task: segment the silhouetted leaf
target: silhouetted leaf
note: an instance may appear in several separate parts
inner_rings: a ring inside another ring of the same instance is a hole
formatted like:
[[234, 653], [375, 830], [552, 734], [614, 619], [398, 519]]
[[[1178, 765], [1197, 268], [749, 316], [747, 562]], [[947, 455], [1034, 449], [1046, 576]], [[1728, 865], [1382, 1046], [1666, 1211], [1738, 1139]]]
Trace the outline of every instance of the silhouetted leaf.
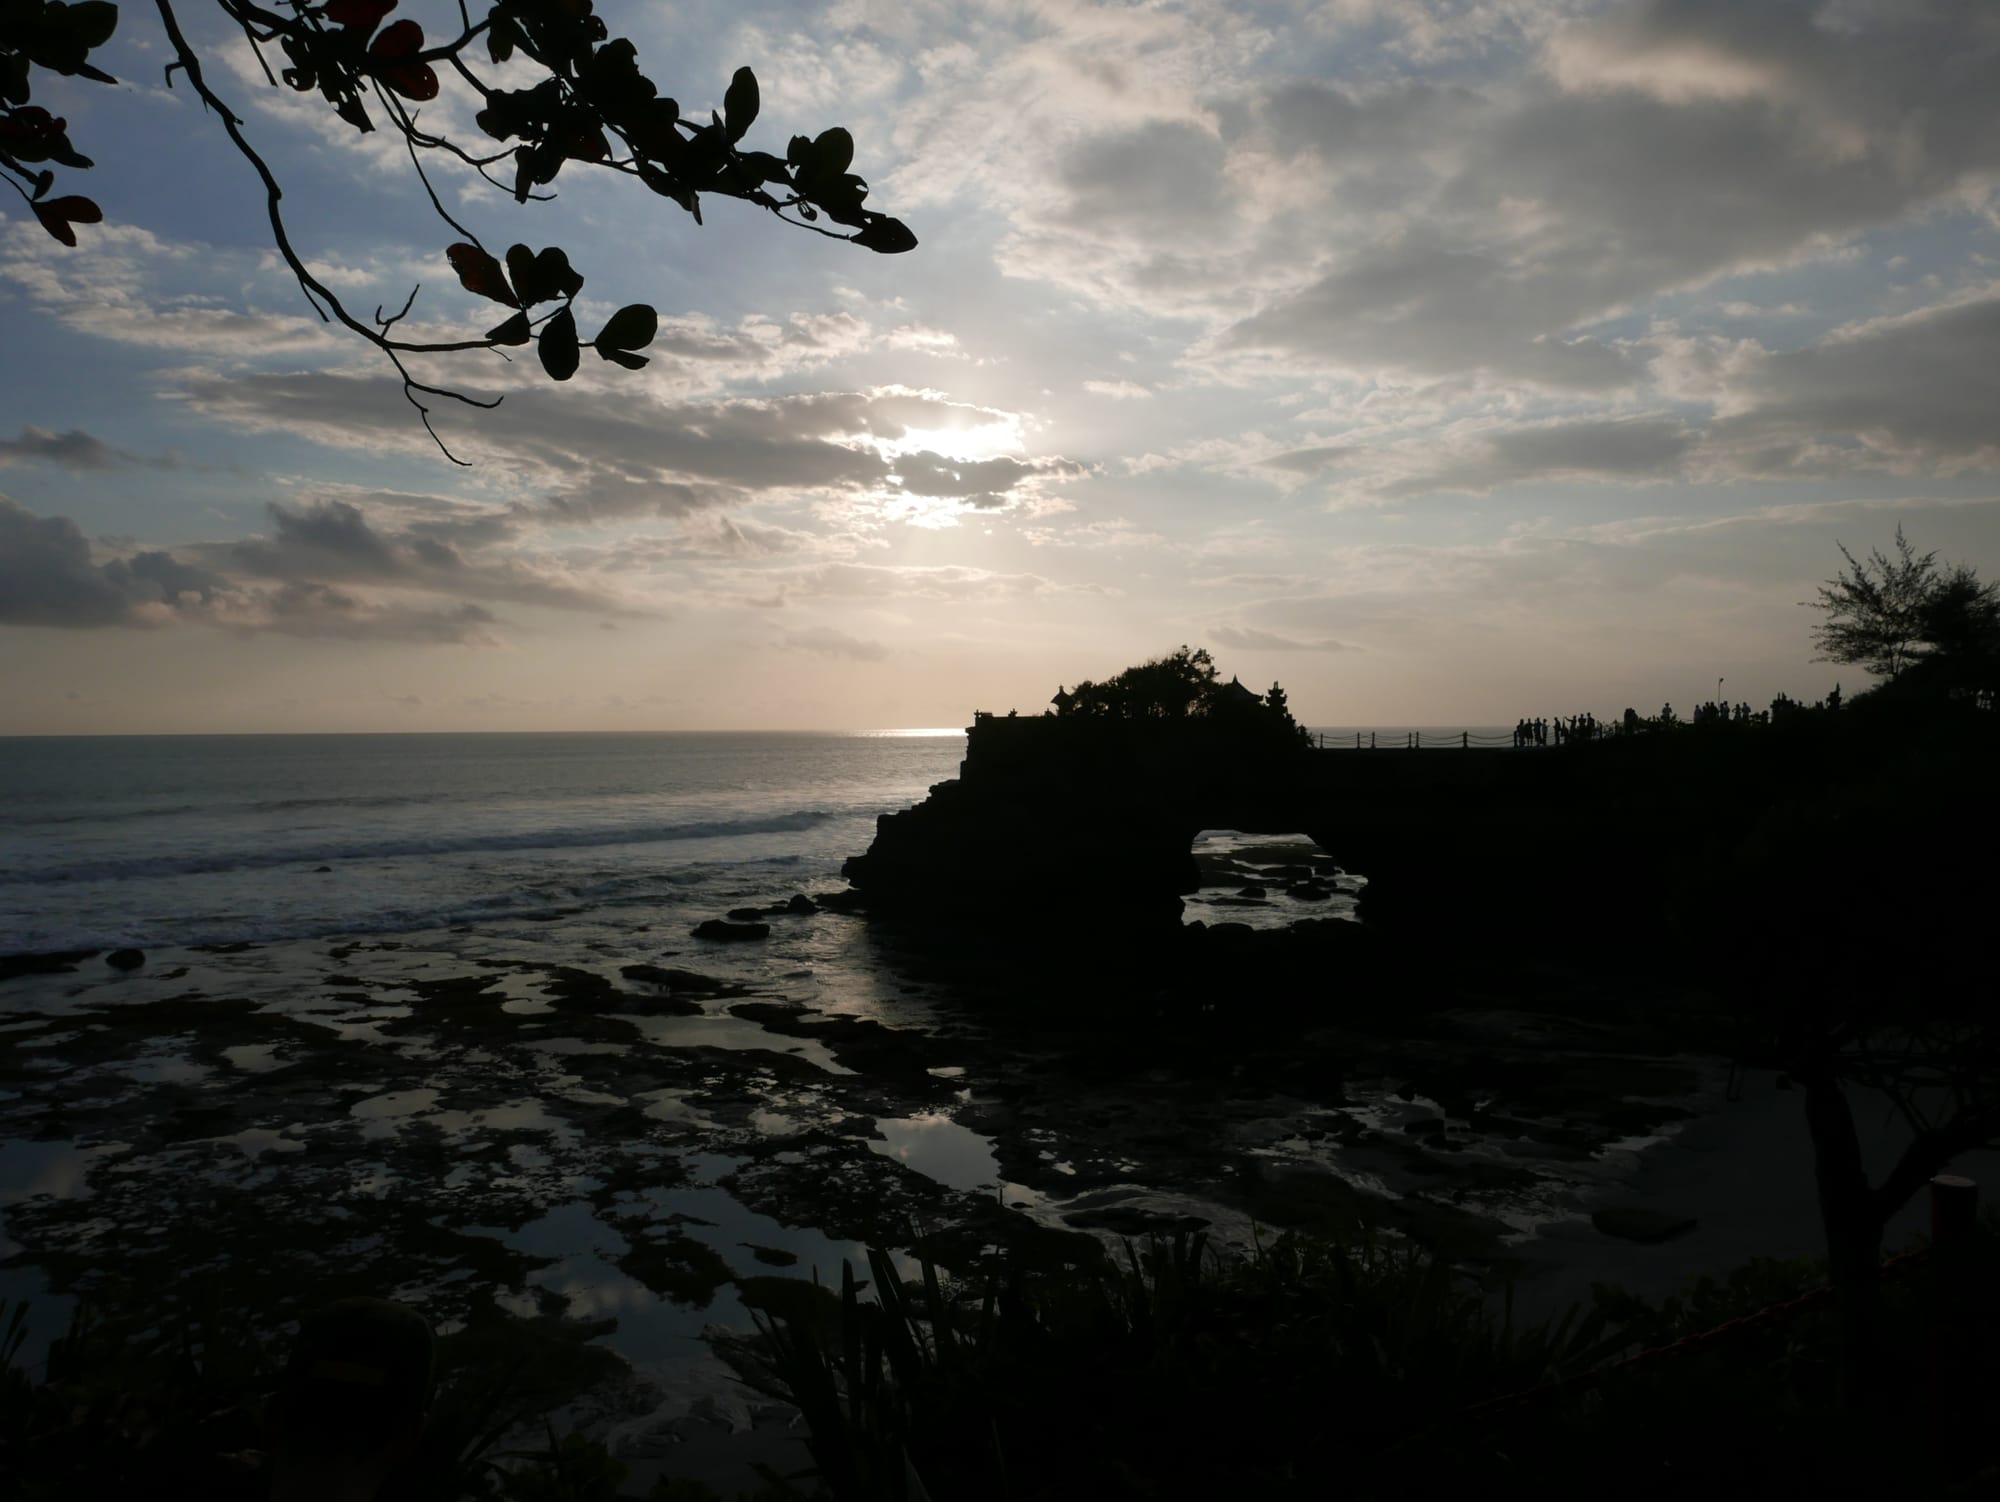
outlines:
[[404, 97], [420, 102], [428, 101], [437, 97], [440, 87], [437, 76], [428, 64], [413, 63], [384, 72], [383, 81]]
[[423, 32], [419, 23], [406, 19], [393, 23], [373, 39], [368, 48], [370, 55], [384, 59], [407, 56], [422, 49]]
[[906, 252], [916, 247], [918, 242], [915, 236], [900, 220], [885, 215], [874, 219], [852, 237], [854, 243], [878, 253], [895, 254]]
[[732, 143], [740, 141], [758, 115], [760, 107], [760, 92], [758, 83], [751, 68], [745, 66], [737, 69], [725, 94], [724, 109], [727, 136]]
[[495, 64], [504, 63], [512, 56], [519, 39], [519, 33], [513, 21], [506, 16], [494, 15], [488, 32], [487, 41], [489, 56]]
[[31, 96], [29, 77], [29, 64], [26, 56], [18, 54], [0, 54], [0, 100], [16, 105], [25, 105]]
[[517, 346], [527, 344], [532, 336], [529, 318], [525, 312], [518, 312], [494, 329], [488, 331], [486, 338], [500, 345]]
[[649, 305], [633, 304], [620, 308], [606, 324], [595, 342], [601, 354], [607, 346], [613, 349], [630, 351], [644, 348], [652, 342], [657, 333], [658, 321], [655, 309]]
[[770, 153], [757, 151], [742, 153], [739, 159], [742, 166], [759, 182], [787, 183], [790, 179], [786, 162]]
[[560, 170], [564, 157], [560, 149], [549, 143], [515, 148], [516, 174], [515, 195], [518, 201], [525, 202], [531, 187], [552, 182]]
[[103, 217], [100, 207], [90, 198], [69, 194], [58, 199], [36, 202], [31, 205], [37, 217], [50, 234], [67, 246], [75, 247], [78, 242], [73, 227], [73, 223], [100, 223]]
[[639, 177], [652, 191], [663, 196], [667, 196], [694, 215], [699, 224], [700, 219], [697, 196], [684, 184], [650, 164], [642, 161], [638, 167]]
[[397, 0], [329, 0], [324, 10], [324, 18], [333, 24], [366, 35], [372, 32], [382, 19], [396, 8]]
[[610, 154], [609, 144], [602, 131], [590, 125], [584, 125], [566, 132], [561, 146], [565, 156], [594, 163], [606, 160]]
[[84, 0], [70, 6], [64, 19], [70, 35], [88, 50], [97, 48], [107, 42], [114, 33], [118, 18], [118, 7], [107, 0]]
[[812, 142], [810, 165], [815, 174], [834, 176], [846, 173], [853, 160], [854, 146], [851, 134], [844, 128], [834, 127], [825, 131]]
[[561, 296], [574, 297], [584, 285], [584, 278], [571, 267], [565, 251], [559, 247], [547, 247], [537, 257], [538, 274], [546, 278]]
[[600, 343], [597, 347], [600, 357], [613, 362], [627, 369], [634, 370], [641, 369], [649, 363], [649, 357], [618, 349], [608, 349]]
[[522, 306], [531, 306], [561, 297], [573, 297], [582, 287], [584, 278], [570, 267], [565, 251], [558, 247], [548, 247], [536, 255], [524, 244], [515, 244], [506, 253], [506, 267]]
[[566, 381], [574, 375], [581, 361], [574, 315], [566, 306], [553, 317], [543, 329], [538, 343], [538, 354], [545, 371], [556, 381]]
[[509, 287], [500, 265], [489, 253], [472, 244], [461, 242], [448, 247], [446, 254], [462, 285], [473, 293], [510, 306], [519, 306], [518, 301]]
[[509, 247], [505, 255], [505, 264], [508, 276], [521, 306], [528, 307], [553, 298], [553, 290], [544, 290], [537, 274], [535, 256], [528, 246], [518, 243]]
[[[382, 81], [398, 93], [420, 102], [435, 98], [440, 90], [435, 72], [427, 64], [413, 63], [399, 66], [385, 66], [380, 74]], [[368, 50], [371, 56], [385, 63], [422, 51], [424, 37], [420, 24], [403, 19], [392, 24], [375, 37]]]

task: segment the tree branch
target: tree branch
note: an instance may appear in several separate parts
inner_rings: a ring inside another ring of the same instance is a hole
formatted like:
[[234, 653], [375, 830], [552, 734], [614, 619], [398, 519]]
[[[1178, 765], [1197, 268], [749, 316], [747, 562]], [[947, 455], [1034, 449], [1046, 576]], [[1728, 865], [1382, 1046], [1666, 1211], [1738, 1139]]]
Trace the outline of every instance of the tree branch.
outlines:
[[323, 319], [330, 317], [384, 351], [402, 379], [405, 397], [417, 410], [426, 429], [441, 452], [453, 464], [470, 467], [450, 451], [431, 425], [428, 408], [418, 399], [417, 392], [453, 399], [474, 407], [490, 409], [499, 405], [501, 397], [486, 401], [414, 381], [400, 356], [406, 353], [445, 353], [492, 347], [490, 339], [421, 343], [393, 340], [354, 317], [328, 288], [313, 275], [291, 243], [280, 205], [284, 192], [269, 166], [244, 135], [241, 120], [207, 84], [200, 59], [186, 39], [169, 0], [155, 2], [177, 61], [205, 106], [219, 117], [232, 143], [256, 171], [265, 188], [268, 218], [276, 247]]

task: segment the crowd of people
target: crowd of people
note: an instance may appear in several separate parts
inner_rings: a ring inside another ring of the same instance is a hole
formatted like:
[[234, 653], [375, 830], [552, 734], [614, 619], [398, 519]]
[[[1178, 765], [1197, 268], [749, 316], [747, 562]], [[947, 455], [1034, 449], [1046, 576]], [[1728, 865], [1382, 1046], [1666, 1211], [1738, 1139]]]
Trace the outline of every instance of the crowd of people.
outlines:
[[1753, 710], [1747, 702], [1708, 701], [1696, 706], [1688, 720], [1680, 719], [1670, 702], [1664, 704], [1656, 716], [1642, 718], [1635, 709], [1627, 708], [1618, 723], [1599, 722], [1591, 713], [1519, 720], [1512, 734], [1515, 748], [1555, 745], [1692, 725], [1701, 727], [1734, 724], [1767, 724], [1790, 713], [1815, 708], [1838, 711], [1843, 699], [1838, 684], [1818, 705], [1808, 705], [1780, 693], [1767, 710]]
[[1514, 730], [1514, 745], [1518, 748], [1529, 746], [1561, 745], [1568, 741], [1592, 740], [1611, 732], [1590, 713], [1564, 717], [1559, 716], [1549, 719], [1521, 719]]

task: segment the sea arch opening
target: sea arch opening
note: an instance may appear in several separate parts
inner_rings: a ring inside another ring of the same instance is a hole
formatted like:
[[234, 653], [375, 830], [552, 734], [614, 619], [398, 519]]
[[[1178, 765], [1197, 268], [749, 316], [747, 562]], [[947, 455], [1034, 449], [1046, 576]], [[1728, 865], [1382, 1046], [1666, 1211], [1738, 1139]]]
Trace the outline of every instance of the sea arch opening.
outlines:
[[1338, 918], [1355, 922], [1360, 892], [1367, 878], [1348, 871], [1309, 834], [1304, 832], [1203, 828], [1194, 835], [1188, 850], [1200, 885], [1184, 896], [1183, 923], [1238, 923], [1256, 929], [1283, 929], [1302, 919]]

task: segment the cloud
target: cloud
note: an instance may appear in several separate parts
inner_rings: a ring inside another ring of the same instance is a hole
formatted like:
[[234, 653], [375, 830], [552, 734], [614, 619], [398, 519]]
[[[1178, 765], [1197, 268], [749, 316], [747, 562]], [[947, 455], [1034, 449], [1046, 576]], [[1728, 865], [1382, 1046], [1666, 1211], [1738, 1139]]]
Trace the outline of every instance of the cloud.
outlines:
[[60, 434], [34, 426], [23, 426], [19, 438], [11, 440], [0, 439], [0, 466], [21, 460], [38, 460], [74, 470], [100, 471], [117, 467], [119, 455], [101, 440], [77, 428]]
[[242, 619], [223, 622], [251, 629], [304, 637], [403, 641], [422, 644], [497, 646], [499, 641], [485, 628], [498, 623], [492, 614], [474, 603], [438, 608], [364, 598], [323, 583], [292, 582], [260, 597], [254, 610]]
[[[338, 499], [309, 502], [295, 508], [274, 501], [267, 509], [274, 528], [270, 535], [196, 547], [190, 551], [237, 576], [294, 582], [368, 584], [469, 599], [481, 599], [592, 613], [634, 613], [639, 607], [598, 583], [580, 579], [554, 560], [520, 551], [495, 559], [466, 554], [463, 538], [474, 529], [462, 530], [457, 540], [442, 528], [377, 531], [357, 505]], [[518, 528], [518, 518], [510, 516], [504, 538]]]
[[162, 550], [147, 550], [97, 563], [88, 540], [69, 517], [40, 517], [0, 495], [0, 624], [65, 628], [160, 627], [180, 622], [289, 636], [493, 645], [493, 615], [470, 603], [441, 608], [361, 596], [315, 581], [291, 581], [271, 590], [249, 589]]
[[[1278, 138], [1341, 184], [1393, 182], [1381, 216], [1352, 215], [1325, 271], [1231, 327], [1213, 346], [1218, 355], [1257, 354], [1301, 368], [1455, 377], [1472, 368], [1491, 379], [1567, 391], [1615, 390], [1636, 375], [1628, 354], [1585, 333], [1585, 325], [1644, 299], [1737, 272], [1820, 256], [1843, 239], [1974, 186], [2000, 165], [2000, 99], [1987, 84], [2000, 44], [1995, 16], [1966, 6], [1717, 5], [1703, 0], [1654, 0], [1558, 31], [1548, 41], [1539, 78], [1444, 98], [1428, 84], [1363, 94], [1328, 84], [1291, 85], [1265, 107]], [[1410, 91], [1442, 104], [1426, 121]]]
[[769, 570], [754, 576], [754, 582], [773, 591], [767, 603], [781, 604], [798, 598], [876, 598], [899, 597], [945, 601], [981, 601], [1022, 598], [1075, 590], [1102, 594], [1104, 588], [1095, 585], [1063, 586], [1036, 574], [1004, 572], [964, 565], [884, 565], [847, 562], [831, 562], [789, 569]]
[[1299, 640], [1261, 629], [1249, 627], [1222, 626], [1209, 629], [1209, 639], [1222, 648], [1246, 651], [1294, 651], [1331, 653], [1355, 650], [1350, 644], [1333, 639]]
[[165, 625], [183, 613], [195, 614], [213, 602], [222, 582], [207, 572], [181, 563], [166, 552], [149, 551], [99, 564], [93, 560], [90, 545], [73, 520], [59, 516], [39, 517], [5, 496], [0, 496], [0, 624], [61, 627], [150, 626]]
[[1928, 470], [1948, 474], [2000, 464], [2000, 284], [1995, 281], [1945, 303], [1845, 327], [1813, 345], [1790, 351], [1744, 355], [1724, 374], [1716, 396], [1729, 410], [1715, 424], [1711, 441], [1717, 470], [1739, 475], [1883, 469], [1904, 474]]
[[1141, 400], [1151, 398], [1154, 394], [1151, 389], [1135, 381], [1127, 379], [1108, 380], [1092, 379], [1083, 383], [1084, 389], [1094, 394], [1115, 400]]
[[788, 649], [869, 662], [882, 661], [890, 650], [880, 642], [856, 638], [831, 627], [818, 627], [786, 632], [781, 643]]
[[[1020, 415], [902, 386], [686, 404], [638, 399], [613, 405], [586, 393], [565, 393], [541, 383], [513, 392], [494, 413], [468, 415], [469, 437], [487, 464], [507, 467], [516, 482], [544, 489], [548, 510], [571, 522], [645, 516], [675, 517], [763, 498], [858, 496], [948, 503], [947, 509], [995, 510], [1034, 503], [1053, 486], [1086, 475], [1086, 465], [1060, 456], [978, 455], [978, 448], [1019, 441]], [[197, 410], [250, 431], [282, 431], [343, 448], [378, 451], [386, 445], [421, 454], [428, 440], [389, 379], [303, 371], [241, 379], [210, 373], [187, 376], [184, 397]]]

